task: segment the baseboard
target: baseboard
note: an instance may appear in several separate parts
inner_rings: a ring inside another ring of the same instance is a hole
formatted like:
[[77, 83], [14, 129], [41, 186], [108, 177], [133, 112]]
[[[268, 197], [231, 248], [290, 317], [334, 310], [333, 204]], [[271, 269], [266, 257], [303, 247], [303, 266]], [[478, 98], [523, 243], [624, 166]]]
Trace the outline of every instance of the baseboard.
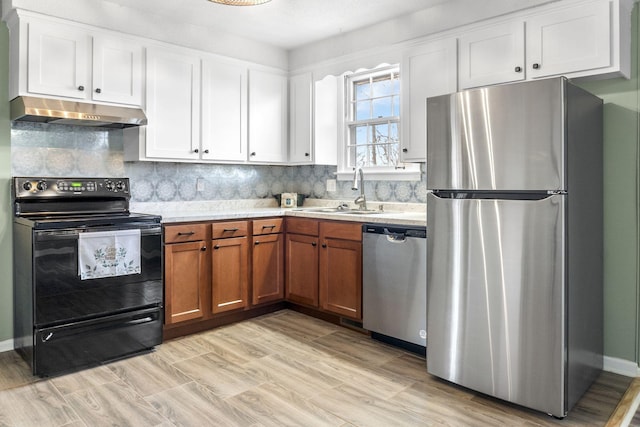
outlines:
[[13, 339], [8, 339], [10, 340], [0, 341], [0, 352], [2, 352], [9, 351], [14, 349], [14, 343]]
[[604, 356], [603, 365], [603, 370], [614, 373], [630, 377], [636, 377], [640, 376], [640, 370], [638, 364], [632, 361], [630, 361], [613, 357]]

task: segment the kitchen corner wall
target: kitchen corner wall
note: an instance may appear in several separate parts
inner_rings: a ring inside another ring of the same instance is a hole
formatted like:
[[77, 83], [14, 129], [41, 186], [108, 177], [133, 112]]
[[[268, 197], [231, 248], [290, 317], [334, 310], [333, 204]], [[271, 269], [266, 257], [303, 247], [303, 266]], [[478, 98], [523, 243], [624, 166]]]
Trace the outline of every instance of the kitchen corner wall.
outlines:
[[[9, 181], [11, 174], [11, 154], [9, 108], [8, 102], [0, 102], [0, 351], [4, 351], [11, 347], [6, 344], [13, 336], [13, 302], [12, 279], [12, 213], [10, 200]], [[0, 60], [0, 99], [6, 100], [8, 96], [8, 60]], [[0, 58], [8, 58], [9, 35], [5, 24], [0, 24]]]
[[605, 356], [638, 363], [640, 359], [639, 349], [640, 341], [640, 224], [639, 187], [640, 145], [640, 86], [638, 44], [639, 15], [637, 2], [634, 7], [632, 19], [632, 64], [631, 79], [614, 79], [580, 83], [582, 87], [604, 99], [604, 146], [603, 150], [604, 174], [604, 334]]
[[[156, 162], [123, 162], [123, 134], [121, 130], [35, 123], [23, 123], [17, 122], [12, 124], [11, 143], [12, 175], [17, 176], [126, 176], [131, 178], [132, 202], [158, 202], [247, 199], [265, 198], [284, 192], [296, 192], [315, 198], [334, 199], [349, 201], [355, 199], [357, 193], [351, 189], [351, 181], [339, 181], [335, 192], [326, 192], [326, 180], [335, 178], [336, 166], [280, 166], [232, 165]], [[365, 194], [369, 200], [396, 202], [424, 203], [426, 199], [426, 185], [423, 163], [421, 181], [365, 181]], [[204, 181], [204, 191], [196, 192], [196, 182], [199, 178]]]

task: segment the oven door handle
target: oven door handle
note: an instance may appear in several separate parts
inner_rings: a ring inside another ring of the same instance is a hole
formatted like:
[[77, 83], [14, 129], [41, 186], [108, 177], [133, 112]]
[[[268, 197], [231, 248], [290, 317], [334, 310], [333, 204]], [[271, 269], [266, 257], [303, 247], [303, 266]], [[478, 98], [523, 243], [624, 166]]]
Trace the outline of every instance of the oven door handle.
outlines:
[[[79, 235], [83, 232], [113, 231], [131, 229], [137, 229], [135, 228], [127, 227], [115, 228], [102, 228], [96, 227], [95, 229], [91, 228], [54, 230], [38, 230], [34, 232], [34, 237], [36, 241], [68, 240], [77, 240]], [[162, 231], [162, 227], [154, 227], [150, 228], [140, 228], [140, 232], [141, 236], [146, 236], [161, 235]]]

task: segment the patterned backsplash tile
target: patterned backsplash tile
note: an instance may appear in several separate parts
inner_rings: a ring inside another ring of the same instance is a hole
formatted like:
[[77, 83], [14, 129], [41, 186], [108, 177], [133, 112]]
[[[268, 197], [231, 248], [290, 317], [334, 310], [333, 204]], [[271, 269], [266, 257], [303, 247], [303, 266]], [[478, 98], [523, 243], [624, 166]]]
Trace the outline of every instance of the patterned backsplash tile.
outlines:
[[[316, 198], [351, 200], [357, 196], [351, 188], [351, 181], [338, 181], [336, 192], [326, 192], [326, 179], [335, 179], [336, 166], [277, 166], [204, 164], [157, 162], [124, 162], [123, 157], [123, 135], [121, 130], [37, 123], [13, 122], [11, 140], [12, 176], [103, 176], [130, 177], [132, 190], [132, 202], [145, 202], [224, 200], [265, 198], [284, 192], [297, 192]], [[426, 199], [426, 185], [423, 163], [421, 181], [366, 181], [365, 194], [369, 200], [396, 202], [424, 203]], [[202, 179], [204, 191], [196, 191], [196, 183]]]

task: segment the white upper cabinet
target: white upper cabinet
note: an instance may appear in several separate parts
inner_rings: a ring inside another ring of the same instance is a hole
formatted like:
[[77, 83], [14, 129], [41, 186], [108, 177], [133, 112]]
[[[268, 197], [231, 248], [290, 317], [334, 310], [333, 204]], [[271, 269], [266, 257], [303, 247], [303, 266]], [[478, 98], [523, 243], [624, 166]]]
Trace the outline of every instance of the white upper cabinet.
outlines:
[[458, 73], [459, 79], [459, 85], [461, 89], [507, 82], [513, 82], [525, 79], [524, 22], [518, 21], [503, 23], [464, 33], [460, 36], [459, 69]]
[[243, 162], [247, 160], [247, 69], [244, 65], [220, 60], [204, 59], [203, 64], [202, 87], [202, 131], [201, 158], [207, 160]]
[[533, 17], [527, 20], [526, 46], [527, 58], [527, 73], [529, 77], [534, 78], [545, 77], [570, 73], [592, 69], [608, 67], [611, 63], [611, 44], [610, 40], [611, 28], [610, 6], [609, 2], [599, 1], [592, 3], [541, 15]]
[[460, 89], [521, 80], [563, 75], [571, 78], [591, 76], [609, 77], [630, 76], [630, 14], [631, 4], [629, 0], [594, 0], [590, 1], [574, 1], [557, 5], [553, 3], [511, 19], [485, 23], [483, 27], [464, 32], [460, 35], [459, 66], [459, 83]]
[[181, 51], [154, 47], [147, 49], [146, 95], [146, 112], [148, 119], [148, 124], [146, 130], [146, 157], [177, 160], [196, 160], [200, 158], [200, 76], [201, 78], [200, 58]]
[[426, 98], [451, 93], [457, 90], [456, 78], [457, 62], [457, 43], [455, 38], [424, 43], [410, 48], [404, 52], [401, 65], [401, 91], [402, 104], [401, 117], [402, 123], [401, 146], [401, 161], [406, 162], [426, 162]]
[[312, 76], [310, 72], [289, 77], [289, 162], [297, 164], [313, 163], [314, 159], [313, 152], [312, 129]]
[[42, 22], [35, 21], [28, 23], [27, 92], [31, 94], [39, 94], [82, 99], [86, 99], [91, 93], [90, 68], [91, 37], [83, 31]]
[[91, 34], [83, 29], [57, 22], [51, 22], [31, 18], [21, 23], [18, 43], [13, 42], [19, 53], [12, 53], [12, 57], [18, 56], [17, 63], [27, 65], [12, 71], [18, 74], [17, 80], [14, 79], [10, 92], [12, 97], [19, 95], [38, 95], [61, 98], [140, 106], [142, 101], [144, 49], [141, 44], [131, 39], [121, 38], [98, 34]]
[[321, 79], [314, 82], [313, 101], [313, 158], [314, 164], [325, 165], [337, 165], [338, 138], [339, 130], [339, 122], [340, 111], [338, 107], [341, 99], [338, 94], [338, 84], [341, 80], [338, 76], [329, 75]]
[[141, 45], [133, 41], [106, 36], [93, 37], [93, 58], [92, 99], [107, 102], [140, 106], [142, 102], [143, 71], [144, 51]]
[[286, 75], [276, 72], [250, 69], [249, 74], [249, 161], [265, 163], [282, 163], [287, 161], [287, 89], [288, 83]]

